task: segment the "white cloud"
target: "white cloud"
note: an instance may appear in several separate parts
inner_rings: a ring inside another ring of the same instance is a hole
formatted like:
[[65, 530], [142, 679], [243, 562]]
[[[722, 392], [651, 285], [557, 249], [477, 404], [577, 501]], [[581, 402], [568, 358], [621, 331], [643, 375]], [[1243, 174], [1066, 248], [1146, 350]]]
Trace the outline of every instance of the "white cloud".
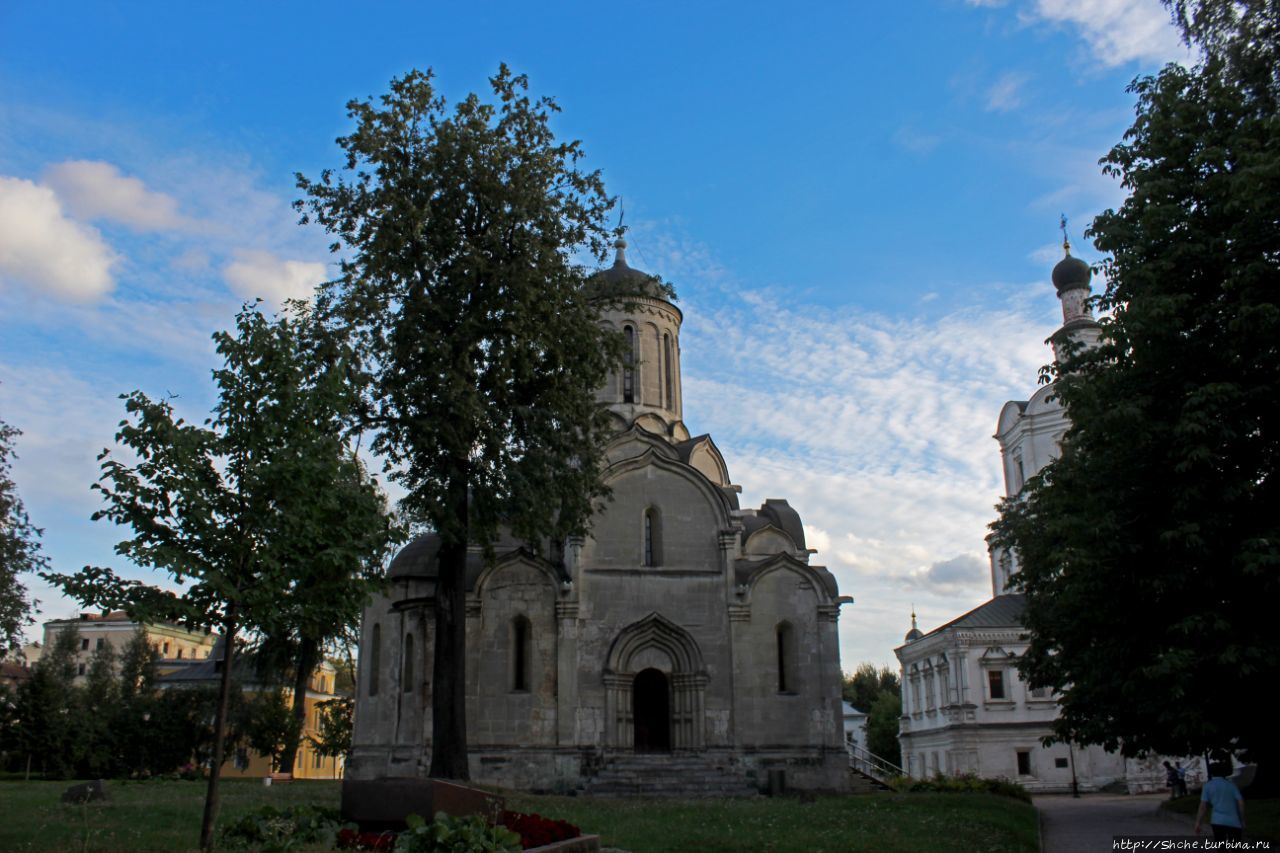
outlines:
[[106, 162], [76, 160], [55, 164], [45, 171], [43, 182], [54, 190], [73, 215], [82, 219], [102, 219], [121, 223], [137, 231], [169, 230], [186, 226], [186, 220], [179, 214], [177, 201], [169, 195], [148, 190], [139, 178], [123, 176], [116, 166]]
[[986, 110], [991, 111], [1008, 111], [1018, 108], [1022, 103], [1021, 91], [1027, 80], [1027, 75], [1014, 72], [1006, 72], [986, 91]]
[[685, 412], [691, 432], [711, 432], [725, 455], [733, 480], [743, 486], [742, 506], [757, 506], [766, 498], [787, 498], [802, 516], [815, 563], [828, 566], [855, 603], [841, 611], [842, 666], [850, 670], [862, 661], [894, 665], [892, 649], [901, 643], [914, 604], [924, 629], [936, 627], [986, 600], [991, 594], [984, 539], [1002, 488], [997, 444], [991, 438], [1000, 407], [1009, 399], [1024, 399], [1036, 389], [1037, 370], [1050, 356], [1043, 342], [1056, 323], [1051, 284], [1046, 281], [1009, 291], [1008, 308], [972, 309], [934, 319], [896, 320], [849, 307], [835, 310], [800, 309], [769, 295], [724, 288], [729, 305], [688, 305], [682, 338]]
[[235, 293], [245, 299], [261, 298], [277, 305], [287, 299], [309, 299], [317, 285], [326, 280], [326, 268], [323, 263], [281, 259], [269, 252], [261, 250], [240, 251], [235, 259], [223, 269], [224, 278]]
[[0, 176], [0, 282], [10, 280], [22, 283], [39, 292], [47, 292], [61, 299], [76, 300], [91, 300], [107, 294], [114, 286], [113, 270], [119, 259], [97, 230], [67, 217], [55, 193], [50, 189], [23, 179]]
[[1160, 63], [1184, 59], [1189, 55], [1181, 41], [1166, 7], [1156, 0], [1034, 0], [1030, 7], [1022, 10], [1019, 15], [1031, 22], [1046, 22], [1075, 28], [1094, 57], [1107, 67], [1116, 67], [1135, 60]]
[[942, 135], [921, 132], [909, 127], [904, 126], [899, 128], [893, 135], [893, 142], [906, 151], [916, 154], [927, 154], [934, 150], [942, 141]]

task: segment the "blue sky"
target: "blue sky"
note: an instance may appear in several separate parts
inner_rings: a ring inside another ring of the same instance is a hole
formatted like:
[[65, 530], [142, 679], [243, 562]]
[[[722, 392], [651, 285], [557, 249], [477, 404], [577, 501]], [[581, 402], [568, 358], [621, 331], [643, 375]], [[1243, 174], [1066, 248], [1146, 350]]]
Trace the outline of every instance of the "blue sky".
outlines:
[[[295, 225], [293, 175], [340, 165], [334, 138], [346, 130], [345, 101], [384, 92], [391, 77], [430, 66], [450, 99], [479, 90], [503, 60], [562, 105], [557, 133], [584, 141], [589, 161], [626, 205], [631, 262], [675, 283], [686, 317], [683, 338], [686, 419], [692, 432], [712, 432], [748, 505], [786, 496], [810, 525], [810, 544], [856, 602], [841, 615], [843, 663], [892, 663], [913, 602], [927, 630], [990, 596], [983, 537], [1001, 488], [993, 429], [1002, 402], [1029, 396], [1059, 314], [1047, 274], [1059, 255], [1058, 214], [1068, 215], [1080, 255], [1096, 260], [1079, 231], [1124, 194], [1096, 165], [1132, 121], [1129, 79], [1185, 56], [1157, 0], [918, 0], [909, 4], [744, 3], [550, 4], [300, 3], [249, 4], [63, 3], [0, 5], [0, 418], [24, 430], [15, 477], [56, 569], [113, 563], [118, 531], [91, 520], [97, 451], [111, 444], [123, 392], [172, 393], [183, 413], [199, 418], [209, 409], [212, 331], [228, 326], [241, 299], [301, 294], [331, 271], [323, 233]], [[49, 619], [77, 609], [33, 579]]]

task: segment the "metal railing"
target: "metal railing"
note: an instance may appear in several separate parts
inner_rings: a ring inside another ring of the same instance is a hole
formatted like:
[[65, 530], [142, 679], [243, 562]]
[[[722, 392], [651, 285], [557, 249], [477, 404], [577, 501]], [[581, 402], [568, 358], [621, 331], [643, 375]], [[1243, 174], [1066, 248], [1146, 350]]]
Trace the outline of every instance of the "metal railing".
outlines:
[[907, 775], [905, 770], [897, 765], [855, 744], [847, 744], [850, 760], [850, 767], [883, 782], [895, 776]]

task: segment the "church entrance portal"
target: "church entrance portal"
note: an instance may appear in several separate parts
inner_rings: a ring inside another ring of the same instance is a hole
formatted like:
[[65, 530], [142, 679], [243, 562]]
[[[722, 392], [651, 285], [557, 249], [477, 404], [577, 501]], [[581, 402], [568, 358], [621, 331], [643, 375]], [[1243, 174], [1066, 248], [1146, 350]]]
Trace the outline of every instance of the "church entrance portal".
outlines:
[[671, 722], [668, 678], [660, 671], [649, 667], [637, 674], [634, 681], [633, 692], [634, 747], [637, 752], [663, 752], [671, 750]]

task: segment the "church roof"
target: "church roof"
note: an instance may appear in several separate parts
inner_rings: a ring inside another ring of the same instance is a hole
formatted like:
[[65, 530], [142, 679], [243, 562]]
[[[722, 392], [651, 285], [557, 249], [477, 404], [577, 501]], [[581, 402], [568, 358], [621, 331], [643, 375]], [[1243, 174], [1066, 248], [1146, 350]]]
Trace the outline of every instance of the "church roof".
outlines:
[[653, 275], [631, 267], [627, 264], [625, 256], [626, 240], [620, 237], [614, 245], [617, 251], [614, 266], [591, 275], [586, 281], [585, 291], [591, 299], [624, 299], [630, 297], [646, 297], [669, 301], [669, 297], [658, 279]]
[[[440, 536], [432, 531], [415, 537], [392, 559], [387, 576], [392, 580], [411, 578], [435, 579], [439, 575], [438, 557], [441, 541]], [[483, 551], [476, 546], [468, 548], [466, 563], [466, 590], [472, 591], [486, 566]], [[522, 550], [532, 556], [532, 552], [504, 531], [493, 545], [496, 563]], [[562, 566], [555, 566], [556, 572], [564, 579], [568, 579]]]
[[1023, 623], [1022, 619], [1026, 604], [1025, 595], [1011, 593], [998, 596], [949, 622], [934, 629], [923, 636], [929, 637], [951, 628], [1020, 628]]

